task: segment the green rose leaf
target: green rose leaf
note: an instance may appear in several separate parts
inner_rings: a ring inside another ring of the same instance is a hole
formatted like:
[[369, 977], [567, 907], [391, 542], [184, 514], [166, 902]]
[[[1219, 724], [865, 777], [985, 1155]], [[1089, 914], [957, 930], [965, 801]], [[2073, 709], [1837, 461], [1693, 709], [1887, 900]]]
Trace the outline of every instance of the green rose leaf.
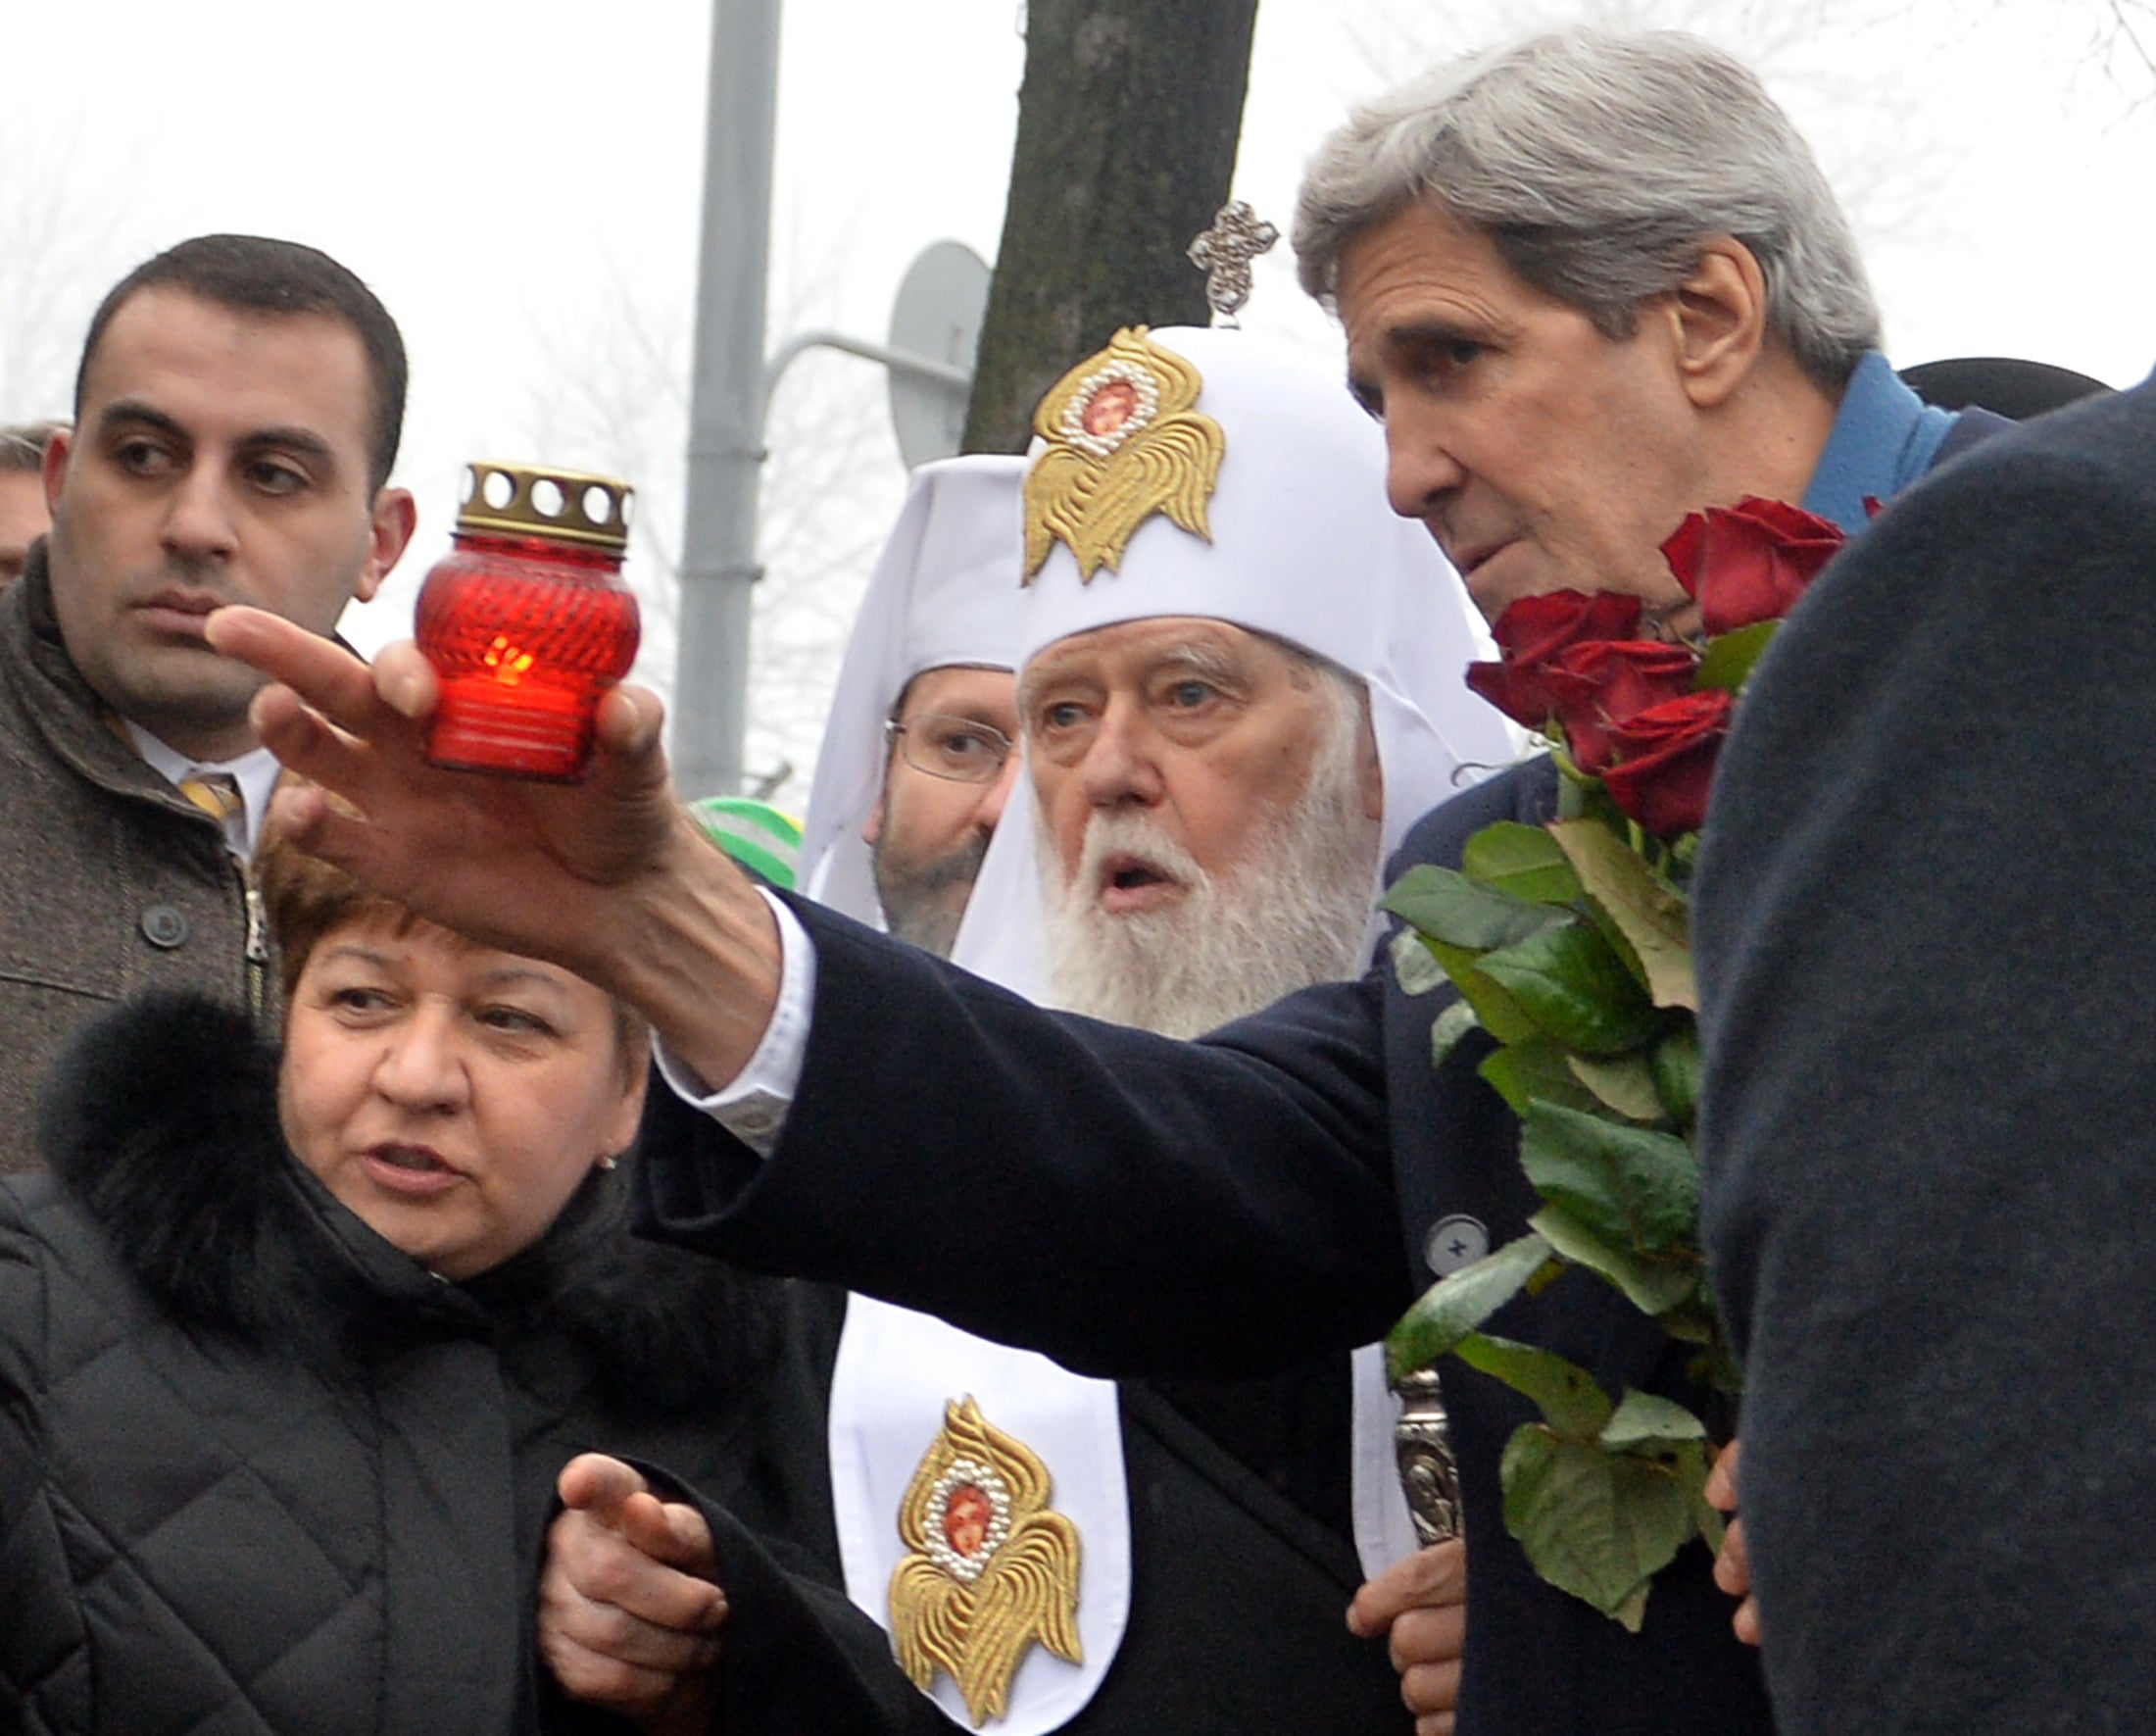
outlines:
[[[1719, 1312], [1707, 1274], [1702, 1264], [1691, 1294], [1658, 1316], [1661, 1324], [1673, 1337], [1684, 1341], [1716, 1348], [1727, 1357]], [[1738, 1391], [1736, 1386], [1723, 1387], [1718, 1380], [1709, 1380], [1721, 1390]]]
[[1689, 1019], [1672, 1027], [1653, 1043], [1645, 1054], [1657, 1093], [1669, 1116], [1681, 1126], [1689, 1126], [1694, 1117], [1702, 1073], [1702, 1061], [1695, 1025]]
[[1513, 1434], [1499, 1463], [1506, 1528], [1521, 1544], [1540, 1576], [1635, 1631], [1640, 1629], [1652, 1577], [1699, 1528], [1687, 1479], [1657, 1459], [1607, 1451], [1595, 1442], [1560, 1438], [1533, 1423]]
[[1575, 917], [1486, 955], [1479, 962], [1480, 971], [1506, 992], [1537, 1027], [1559, 1042], [1592, 1055], [1615, 1054], [1638, 1046], [1653, 1035], [1661, 1017], [1609, 944], [1592, 924]]
[[1579, 876], [1584, 893], [1623, 938], [1639, 967], [1640, 975], [1656, 1007], [1697, 1009], [1697, 992], [1689, 938], [1689, 916], [1684, 899], [1657, 879], [1647, 865], [1617, 832], [1592, 820], [1555, 822], [1548, 829]]
[[1401, 918], [1428, 939], [1477, 954], [1510, 946], [1567, 918], [1566, 913], [1479, 886], [1457, 871], [1425, 865], [1412, 868], [1388, 890], [1380, 907]]
[[1699, 1278], [1699, 1260], [1695, 1254], [1658, 1258], [1640, 1254], [1604, 1238], [1557, 1206], [1546, 1205], [1530, 1218], [1530, 1224], [1561, 1258], [1599, 1273], [1644, 1313], [1660, 1318], [1685, 1306], [1694, 1294]]
[[1718, 689], [1735, 694], [1741, 689], [1761, 654], [1780, 628], [1780, 620], [1760, 621], [1719, 636], [1708, 644], [1694, 678], [1695, 689]]
[[1480, 970], [1477, 954], [1423, 936], [1423, 944], [1443, 967], [1479, 1022], [1498, 1044], [1529, 1041], [1539, 1037], [1538, 1027], [1508, 992]]
[[1711, 1333], [1703, 1334], [1699, 1340], [1706, 1348], [1687, 1363], [1687, 1376], [1697, 1384], [1735, 1396], [1742, 1391], [1742, 1371], [1717, 1320]]
[[1440, 1013], [1433, 1023], [1431, 1039], [1433, 1067], [1441, 1066], [1450, 1052], [1469, 1032], [1481, 1028], [1481, 1022], [1471, 1005], [1462, 999], [1451, 1002]]
[[1432, 991], [1449, 980], [1445, 968], [1418, 934], [1410, 930], [1403, 930], [1393, 937], [1390, 950], [1396, 975], [1403, 994], [1417, 996]]
[[1590, 1113], [1596, 1111], [1599, 1100], [1574, 1075], [1572, 1052], [1538, 1035], [1530, 1040], [1513, 1042], [1487, 1055], [1477, 1070], [1502, 1096], [1515, 1115], [1524, 1115], [1531, 1103], [1544, 1100]]
[[1614, 1408], [1608, 1397], [1586, 1371], [1551, 1352], [1504, 1338], [1475, 1332], [1465, 1335], [1454, 1350], [1463, 1362], [1530, 1398], [1543, 1413], [1546, 1427], [1561, 1440], [1593, 1441], [1613, 1418]]
[[1658, 1449], [1680, 1442], [1706, 1439], [1706, 1425], [1689, 1410], [1671, 1400], [1628, 1388], [1615, 1412], [1596, 1437], [1602, 1446], [1613, 1452], [1628, 1452], [1643, 1447]]
[[1523, 1113], [1522, 1165], [1537, 1191], [1604, 1241], [1639, 1253], [1651, 1254], [1690, 1245], [1695, 1241], [1698, 1193], [1697, 1163], [1686, 1142], [1671, 1135], [1551, 1104], [1534, 1103]]
[[1549, 1244], [1532, 1233], [1511, 1242], [1433, 1284], [1393, 1328], [1387, 1339], [1389, 1378], [1396, 1381], [1436, 1362], [1524, 1289], [1550, 1262]]
[[1479, 885], [1538, 904], [1568, 907], [1581, 893], [1578, 876], [1546, 828], [1502, 820], [1482, 829], [1468, 839], [1462, 853], [1462, 873]]
[[1606, 1061], [1573, 1054], [1566, 1057], [1568, 1069], [1592, 1095], [1597, 1102], [1633, 1120], [1649, 1123], [1663, 1120], [1667, 1115], [1646, 1056], [1633, 1053]]

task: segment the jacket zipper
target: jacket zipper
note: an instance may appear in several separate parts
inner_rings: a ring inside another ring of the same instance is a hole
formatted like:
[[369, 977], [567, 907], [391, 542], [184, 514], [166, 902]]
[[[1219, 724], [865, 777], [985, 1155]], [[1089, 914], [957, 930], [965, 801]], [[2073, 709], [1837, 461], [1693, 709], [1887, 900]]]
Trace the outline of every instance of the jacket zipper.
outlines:
[[246, 917], [246, 972], [248, 1003], [252, 1017], [259, 1026], [264, 1015], [269, 962], [265, 909], [260, 892], [251, 883], [244, 885]]

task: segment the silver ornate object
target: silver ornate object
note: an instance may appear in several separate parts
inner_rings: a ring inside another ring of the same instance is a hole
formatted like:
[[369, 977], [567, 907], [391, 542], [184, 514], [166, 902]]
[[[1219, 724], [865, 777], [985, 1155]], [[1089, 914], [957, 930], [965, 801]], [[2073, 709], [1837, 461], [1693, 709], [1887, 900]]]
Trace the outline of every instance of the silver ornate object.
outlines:
[[1408, 1374], [1394, 1385], [1403, 1408], [1396, 1425], [1396, 1459], [1408, 1509], [1420, 1543], [1426, 1546], [1458, 1537], [1462, 1528], [1461, 1501], [1456, 1462], [1449, 1438], [1449, 1426], [1436, 1371], [1425, 1369]]
[[1280, 237], [1276, 226], [1258, 220], [1250, 204], [1237, 199], [1221, 208], [1212, 225], [1191, 242], [1186, 255], [1197, 268], [1207, 273], [1206, 294], [1217, 322], [1230, 327], [1238, 324], [1233, 316], [1248, 300], [1252, 289], [1251, 260], [1273, 247]]

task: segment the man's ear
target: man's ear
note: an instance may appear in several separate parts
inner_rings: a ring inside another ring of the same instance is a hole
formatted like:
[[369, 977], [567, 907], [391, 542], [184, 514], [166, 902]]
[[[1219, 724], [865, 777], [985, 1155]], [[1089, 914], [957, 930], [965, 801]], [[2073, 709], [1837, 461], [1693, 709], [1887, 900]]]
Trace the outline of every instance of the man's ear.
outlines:
[[42, 458], [41, 476], [48, 517], [56, 517], [74, 433], [69, 428], [59, 428], [50, 433]]
[[1766, 284], [1758, 261], [1746, 245], [1729, 235], [1708, 237], [1690, 275], [1669, 295], [1668, 311], [1683, 388], [1695, 406], [1704, 410], [1721, 405], [1753, 373], [1768, 340]]
[[872, 847], [878, 842], [884, 821], [885, 812], [885, 799], [880, 794], [861, 829], [862, 841]]
[[386, 487], [379, 491], [372, 506], [368, 554], [355, 586], [355, 598], [363, 603], [372, 600], [382, 581], [401, 557], [416, 530], [416, 511], [413, 495], [407, 489]]

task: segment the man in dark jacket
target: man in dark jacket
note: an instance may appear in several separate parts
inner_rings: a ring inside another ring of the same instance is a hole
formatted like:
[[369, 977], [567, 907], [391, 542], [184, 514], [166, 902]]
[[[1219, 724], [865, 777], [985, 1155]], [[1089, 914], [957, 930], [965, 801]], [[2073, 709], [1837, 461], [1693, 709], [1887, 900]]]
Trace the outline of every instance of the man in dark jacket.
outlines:
[[107, 1005], [148, 988], [190, 989], [257, 1010], [270, 995], [269, 950], [244, 873], [277, 767], [257, 741], [246, 712], [260, 677], [207, 648], [202, 621], [220, 604], [252, 603], [327, 634], [350, 600], [370, 597], [412, 534], [412, 497], [385, 484], [398, 444], [407, 372], [401, 339], [385, 309], [346, 268], [309, 247], [252, 236], [207, 236], [184, 242], [141, 266], [110, 293], [93, 318], [77, 378], [74, 429], [54, 429], [43, 449], [43, 485], [54, 522], [18, 582], [0, 591], [0, 811], [9, 816], [0, 863], [0, 1173], [35, 1163], [26, 1135], [33, 1090], [72, 1029]]
[[[1521, 1232], [1533, 1204], [1517, 1164], [1517, 1125], [1461, 1045], [1434, 1073], [1428, 1036], [1442, 996], [1404, 997], [1386, 973], [1305, 992], [1202, 1041], [1182, 1045], [1041, 1012], [806, 906], [756, 898], [674, 818], [650, 697], [620, 692], [602, 715], [603, 763], [584, 789], [516, 794], [427, 774], [414, 748], [432, 678], [409, 652], [367, 670], [254, 616], [215, 622], [216, 642], [291, 681], [365, 747], [334, 738], [285, 691], [265, 696], [265, 737], [375, 818], [363, 824], [293, 798], [298, 836], [410, 902], [600, 979], [652, 1016], [683, 1094], [654, 1111], [648, 1209], [662, 1232], [875, 1293], [1104, 1374], [1240, 1373], [1380, 1334], [1427, 1278]], [[1801, 140], [1744, 69], [1689, 36], [1563, 34], [1446, 70], [1354, 117], [1307, 176], [1298, 238], [1304, 282], [1343, 315], [1353, 389], [1386, 425], [1395, 510], [1426, 522], [1489, 616], [1518, 597], [1564, 588], [1636, 593], [1675, 631], [1691, 623], [1658, 547], [1689, 510], [1752, 494], [1790, 499], [1856, 530], [1868, 496], [1889, 497], [1938, 458], [1953, 420], [1920, 405], [1876, 353], [1877, 320], [1847, 230]], [[1664, 1574], [1636, 1636], [1539, 1581], [1502, 1524], [1497, 1459], [1526, 1406], [1489, 1380], [1446, 1378], [1467, 1505], [1469, 1627], [1458, 1729], [1504, 1736], [1727, 1736], [1767, 1726], [1761, 1682], [1695, 1548]], [[1666, 1386], [1681, 1358], [1613, 1293], [1577, 1273], [1494, 1323], [1580, 1361], [1607, 1385]], [[1464, 838], [1489, 819], [1544, 818], [1550, 774], [1535, 765], [1446, 803], [1412, 833], [1397, 863], [1456, 862]]]
[[2145, 1620], [2156, 1532], [2156, 1304], [2146, 1240], [2156, 1189], [2149, 1040], [2156, 941], [2145, 895], [2156, 823], [2125, 753], [2097, 745], [2149, 716], [2156, 666], [2146, 584], [2156, 526], [2156, 388], [2146, 385], [2006, 433], [1920, 487], [1823, 576], [1778, 637], [1723, 759], [1695, 887], [1706, 1068], [1704, 1231], [1747, 1370], [1742, 1494], [1775, 1709], [1793, 1733], [2144, 1730], [2156, 1684]]

